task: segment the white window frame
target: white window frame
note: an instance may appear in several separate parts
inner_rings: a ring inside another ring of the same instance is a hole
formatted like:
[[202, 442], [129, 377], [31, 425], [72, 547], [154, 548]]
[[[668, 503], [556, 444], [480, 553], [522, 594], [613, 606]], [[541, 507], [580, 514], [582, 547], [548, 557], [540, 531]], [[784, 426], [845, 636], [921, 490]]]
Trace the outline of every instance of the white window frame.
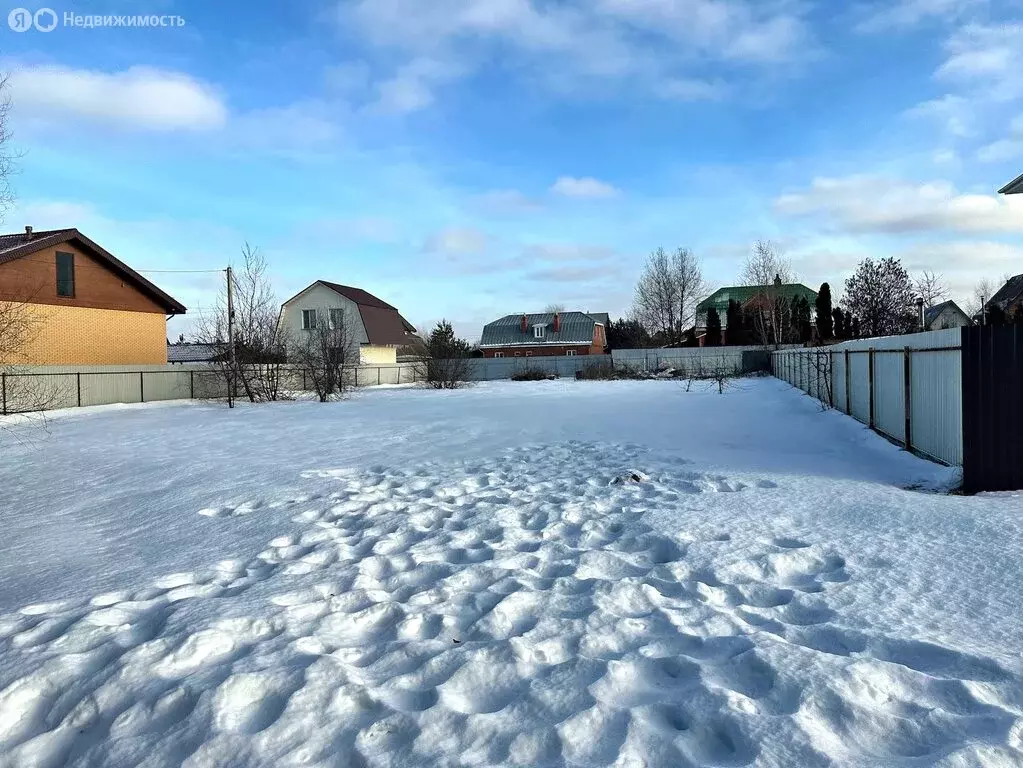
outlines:
[[526, 351], [525, 354], [526, 357], [529, 357], [533, 355], [533, 352], [531, 351]]
[[521, 356], [521, 352], [515, 352], [514, 355], [515, 357], [519, 357]]
[[505, 357], [505, 353], [503, 352], [495, 352], [494, 354], [494, 358], [503, 358]]
[[[318, 321], [318, 314], [316, 309], [303, 309], [301, 312], [301, 322], [302, 330], [311, 331], [316, 330]], [[309, 317], [311, 317], [312, 321], [311, 323], [307, 322]]]
[[576, 356], [578, 351], [574, 350], [566, 350], [566, 356]]
[[328, 310], [328, 318], [330, 329], [337, 330], [339, 326], [335, 321], [335, 313], [340, 313], [342, 324], [344, 321], [344, 308], [333, 307]]
[[537, 324], [533, 326], [534, 334], [534, 339], [544, 339], [546, 336], [546, 326], [542, 324]]

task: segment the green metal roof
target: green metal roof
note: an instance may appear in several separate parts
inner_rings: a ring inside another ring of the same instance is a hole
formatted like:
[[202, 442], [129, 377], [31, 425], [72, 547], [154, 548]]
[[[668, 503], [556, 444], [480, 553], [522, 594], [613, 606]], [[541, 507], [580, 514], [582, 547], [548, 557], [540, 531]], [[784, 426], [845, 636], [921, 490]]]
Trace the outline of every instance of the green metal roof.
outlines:
[[[592, 344], [595, 325], [598, 321], [591, 316], [580, 312], [560, 312], [560, 330], [557, 334], [553, 330], [554, 313], [526, 314], [527, 331], [522, 333], [521, 326], [522, 314], [514, 314], [505, 316], [484, 326], [479, 347], [574, 344]], [[543, 325], [545, 329], [544, 338], [536, 338], [534, 331], [535, 325]]]
[[731, 286], [720, 288], [697, 305], [697, 314], [706, 313], [712, 306], [716, 308], [723, 322], [729, 301], [735, 301], [741, 305], [760, 295], [771, 292], [780, 297], [790, 300], [798, 296], [805, 298], [811, 305], [816, 301], [817, 293], [803, 284], [783, 284], [779, 286]]

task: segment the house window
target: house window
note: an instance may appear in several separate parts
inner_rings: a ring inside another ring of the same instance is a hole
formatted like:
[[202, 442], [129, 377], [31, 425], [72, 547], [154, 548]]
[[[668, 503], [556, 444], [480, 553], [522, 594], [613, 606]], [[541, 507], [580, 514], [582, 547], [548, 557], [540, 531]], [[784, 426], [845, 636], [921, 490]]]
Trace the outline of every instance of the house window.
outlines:
[[329, 311], [330, 328], [336, 330], [342, 328], [345, 323], [344, 308], [331, 308]]
[[567, 350], [566, 352], [566, 356], [576, 356], [577, 353], [576, 350]]
[[519, 357], [521, 356], [521, 352], [516, 352], [514, 353], [515, 357]]
[[542, 339], [545, 337], [546, 325], [538, 324], [534, 326], [534, 338], [538, 339]]
[[315, 309], [311, 309], [307, 310], [302, 310], [302, 330], [315, 330], [317, 326], [317, 313]]
[[504, 352], [495, 352], [494, 355], [495, 358], [502, 358], [505, 356]]
[[533, 355], [532, 351], [526, 351], [524, 355], [528, 357]]
[[74, 297], [75, 293], [74, 276], [74, 255], [70, 253], [56, 252], [56, 288], [57, 296], [64, 297]]

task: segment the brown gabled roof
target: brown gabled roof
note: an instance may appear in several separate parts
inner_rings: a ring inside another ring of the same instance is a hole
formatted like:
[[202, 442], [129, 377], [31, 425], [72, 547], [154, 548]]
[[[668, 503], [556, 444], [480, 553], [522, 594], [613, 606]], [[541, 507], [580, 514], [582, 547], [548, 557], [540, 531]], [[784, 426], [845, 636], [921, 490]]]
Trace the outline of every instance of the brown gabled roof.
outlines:
[[[357, 304], [370, 345], [401, 345], [409, 343], [407, 335], [416, 333], [415, 327], [402, 317], [396, 308], [363, 289], [318, 279], [313, 285], [319, 283]], [[283, 303], [289, 303], [307, 290], [308, 287]]]
[[167, 314], [185, 314], [187, 310], [182, 304], [164, 292], [137, 272], [129, 267], [93, 241], [74, 228], [0, 235], [0, 265], [66, 242], [72, 243], [95, 258], [152, 299], [163, 306]]

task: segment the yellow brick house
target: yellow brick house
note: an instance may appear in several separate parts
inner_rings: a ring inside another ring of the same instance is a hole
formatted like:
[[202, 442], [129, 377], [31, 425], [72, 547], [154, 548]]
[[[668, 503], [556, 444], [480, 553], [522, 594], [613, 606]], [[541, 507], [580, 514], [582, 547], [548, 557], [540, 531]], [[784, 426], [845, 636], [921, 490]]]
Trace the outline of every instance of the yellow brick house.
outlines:
[[29, 333], [22, 334], [16, 349], [13, 344], [0, 345], [0, 363], [34, 365], [167, 364], [167, 317], [187, 312], [184, 306], [75, 228], [34, 232], [31, 226], [21, 233], [0, 235], [0, 306], [27, 319]]

